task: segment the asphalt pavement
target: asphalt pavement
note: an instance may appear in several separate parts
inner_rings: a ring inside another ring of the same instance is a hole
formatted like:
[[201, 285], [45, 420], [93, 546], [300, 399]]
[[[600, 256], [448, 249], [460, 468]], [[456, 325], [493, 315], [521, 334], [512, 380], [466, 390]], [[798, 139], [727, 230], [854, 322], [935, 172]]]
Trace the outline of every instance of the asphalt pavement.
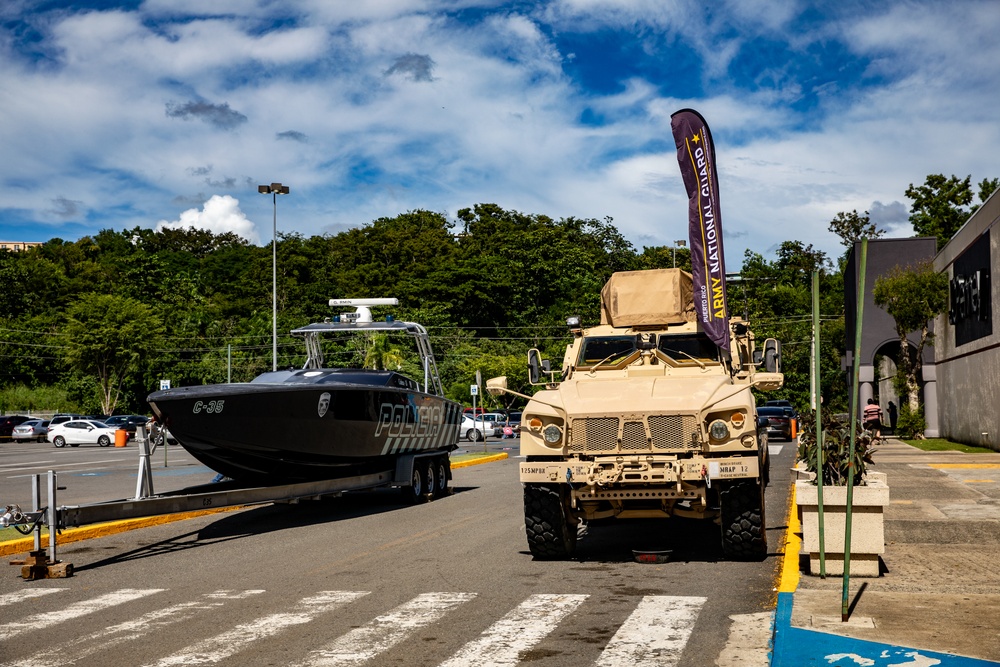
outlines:
[[812, 665], [921, 666], [939, 665], [960, 667], [1000, 664], [1000, 566], [1000, 453], [925, 452], [891, 437], [875, 452], [873, 471], [887, 473], [891, 503], [884, 512], [886, 546], [879, 578], [851, 578], [848, 594], [850, 617], [842, 622], [843, 579], [840, 575], [822, 578], [808, 574], [808, 557], [788, 558], [782, 580], [776, 611], [772, 666], [803, 667]]

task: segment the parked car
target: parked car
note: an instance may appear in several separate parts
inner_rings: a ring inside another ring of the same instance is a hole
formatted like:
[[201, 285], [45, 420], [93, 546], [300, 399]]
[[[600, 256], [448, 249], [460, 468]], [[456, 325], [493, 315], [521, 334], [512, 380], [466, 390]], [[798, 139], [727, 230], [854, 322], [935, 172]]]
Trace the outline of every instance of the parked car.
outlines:
[[774, 406], [763, 406], [757, 408], [758, 419], [767, 418], [767, 431], [768, 437], [779, 437], [791, 441], [792, 439], [791, 416], [786, 412], [787, 408]]
[[116, 428], [95, 420], [74, 419], [49, 427], [47, 438], [57, 449], [68, 445], [75, 448], [81, 444], [96, 444], [102, 447], [110, 446], [115, 440]]
[[23, 423], [32, 419], [32, 417], [24, 415], [12, 415], [8, 416], [0, 416], [0, 439], [10, 440], [12, 436], [15, 427]]
[[86, 418], [84, 415], [67, 413], [60, 413], [53, 416], [50, 420], [49, 427], [58, 425], [74, 419], [82, 419]]
[[487, 437], [496, 437], [502, 434], [499, 427], [492, 421], [483, 419], [482, 415], [477, 416], [475, 420], [471, 414], [464, 415], [460, 430], [460, 436], [471, 441], [481, 442]]
[[40, 419], [30, 419], [14, 427], [12, 433], [12, 437], [14, 441], [35, 440], [39, 442], [45, 442], [47, 433], [49, 421]]
[[125, 430], [129, 433], [129, 438], [132, 439], [135, 437], [137, 426], [146, 424], [150, 418], [142, 415], [115, 415], [103, 420], [106, 425]]

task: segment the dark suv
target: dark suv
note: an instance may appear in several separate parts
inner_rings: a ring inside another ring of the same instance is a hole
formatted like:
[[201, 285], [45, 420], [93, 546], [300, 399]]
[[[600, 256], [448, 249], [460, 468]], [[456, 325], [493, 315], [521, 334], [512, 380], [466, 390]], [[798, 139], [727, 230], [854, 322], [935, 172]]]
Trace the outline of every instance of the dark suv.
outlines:
[[7, 440], [11, 439], [14, 427], [28, 420], [32, 419], [32, 417], [23, 415], [13, 415], [9, 416], [0, 416], [0, 439]]
[[137, 426], [142, 425], [149, 421], [149, 417], [138, 415], [116, 415], [104, 419], [104, 423], [110, 426], [127, 431], [130, 439], [135, 437]]

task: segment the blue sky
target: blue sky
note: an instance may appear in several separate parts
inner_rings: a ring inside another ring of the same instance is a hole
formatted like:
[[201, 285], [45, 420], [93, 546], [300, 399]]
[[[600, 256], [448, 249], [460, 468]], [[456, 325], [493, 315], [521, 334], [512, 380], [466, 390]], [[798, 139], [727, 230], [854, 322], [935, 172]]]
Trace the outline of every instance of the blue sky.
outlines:
[[907, 186], [933, 173], [972, 175], [974, 182], [1000, 175], [1000, 3], [993, 0], [842, 2], [767, 1], [569, 0], [514, 2], [463, 0], [369, 0], [364, 2], [204, 0], [56, 2], [5, 0], [0, 6], [0, 182], [0, 241], [80, 238], [103, 229], [191, 225], [238, 233], [258, 244], [271, 239], [272, 198], [257, 193], [257, 185], [279, 181], [292, 189], [278, 201], [278, 229], [308, 235], [334, 233], [415, 209], [438, 210], [453, 219], [457, 210], [482, 202], [553, 217], [610, 218], [638, 249], [686, 238], [686, 202], [670, 130], [670, 113], [687, 106], [699, 110], [713, 129], [717, 152], [728, 271], [738, 271], [745, 248], [771, 257], [781, 241], [797, 239], [837, 257], [843, 250], [827, 224], [839, 211], [867, 211], [892, 236], [909, 236]]

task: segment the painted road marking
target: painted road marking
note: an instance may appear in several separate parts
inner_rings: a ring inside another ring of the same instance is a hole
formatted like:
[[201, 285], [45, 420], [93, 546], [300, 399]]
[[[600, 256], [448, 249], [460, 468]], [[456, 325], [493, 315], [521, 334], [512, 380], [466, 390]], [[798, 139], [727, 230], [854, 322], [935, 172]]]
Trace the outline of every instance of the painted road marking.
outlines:
[[447, 612], [476, 597], [474, 593], [427, 593], [419, 595], [414, 599], [375, 619], [366, 625], [352, 630], [326, 646], [312, 651], [301, 665], [329, 667], [353, 665], [361, 665], [394, 646], [417, 630], [441, 619]]
[[162, 609], [153, 611], [131, 620], [104, 629], [95, 633], [77, 638], [60, 646], [48, 649], [26, 659], [13, 663], [5, 664], [5, 667], [58, 667], [62, 665], [73, 664], [93, 654], [142, 637], [176, 622], [188, 620], [201, 611], [212, 610], [222, 606], [228, 600], [238, 600], [266, 592], [259, 590], [231, 591], [222, 590], [203, 595], [200, 600], [176, 604]]
[[532, 647], [550, 633], [566, 616], [574, 611], [589, 596], [585, 595], [568, 595], [539, 594], [533, 595], [490, 627], [477, 639], [467, 644], [439, 667], [467, 667], [472, 664], [481, 667], [511, 667], [519, 664], [519, 655]]
[[10, 605], [28, 599], [42, 596], [66, 590], [65, 588], [52, 588], [48, 589], [25, 589], [17, 592], [0, 595], [0, 606]]
[[160, 592], [166, 589], [123, 589], [115, 592], [105, 594], [89, 600], [73, 603], [62, 608], [29, 616], [20, 621], [0, 625], [0, 639], [8, 640], [26, 631], [42, 629], [95, 612]]
[[611, 639], [596, 664], [600, 667], [670, 667], [676, 665], [692, 631], [700, 610], [708, 599], [703, 597], [645, 596], [634, 611]]
[[288, 612], [272, 614], [238, 626], [231, 630], [194, 644], [180, 652], [162, 659], [154, 664], [158, 667], [174, 665], [215, 664], [246, 648], [253, 642], [272, 636], [290, 626], [308, 623], [320, 614], [334, 610], [368, 594], [362, 591], [324, 591], [301, 600]]
[[930, 468], [941, 469], [1000, 469], [1000, 463], [937, 463], [933, 464], [928, 464]]

